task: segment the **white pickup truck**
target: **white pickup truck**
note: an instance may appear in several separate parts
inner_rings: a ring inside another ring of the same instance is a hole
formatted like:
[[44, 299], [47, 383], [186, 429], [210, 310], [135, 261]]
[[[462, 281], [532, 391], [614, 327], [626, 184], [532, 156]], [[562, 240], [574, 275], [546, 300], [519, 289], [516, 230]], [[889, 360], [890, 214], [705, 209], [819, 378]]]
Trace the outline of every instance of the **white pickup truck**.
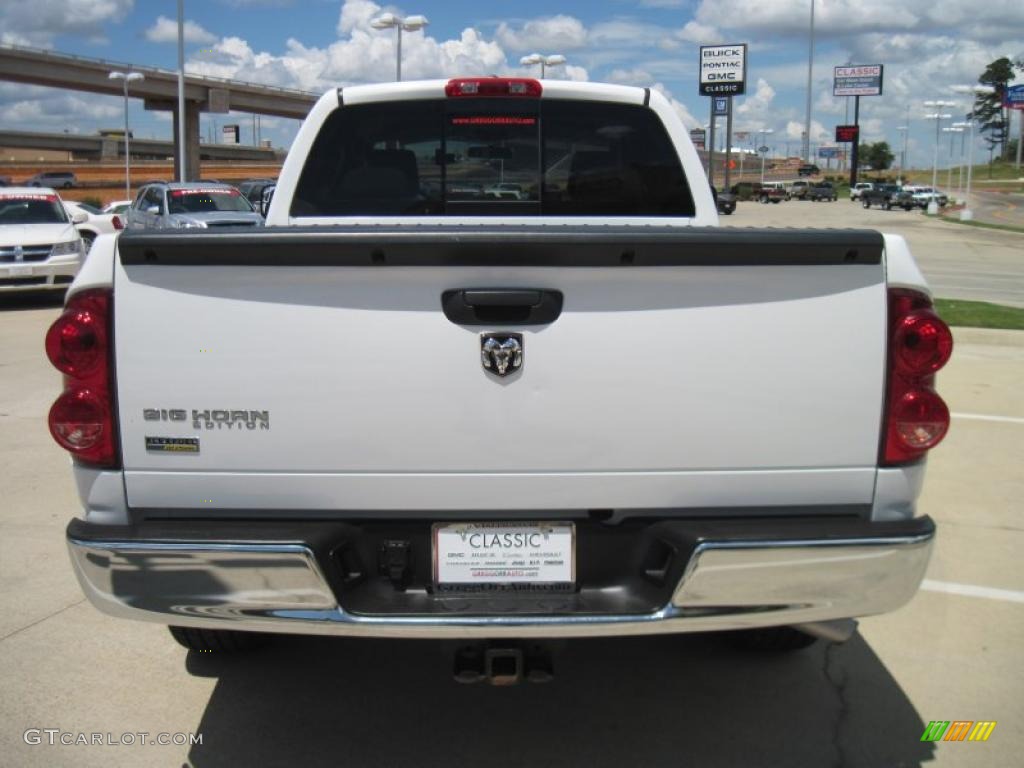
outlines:
[[[86, 595], [112, 615], [166, 623], [182, 644], [201, 650], [238, 648], [259, 632], [490, 640], [483, 668], [463, 659], [459, 679], [529, 677], [529, 664], [500, 644], [514, 639], [734, 630], [751, 642], [788, 648], [849, 635], [852, 617], [894, 610], [915, 594], [929, 560], [935, 525], [915, 510], [927, 453], [946, 433], [950, 414], [932, 385], [953, 344], [903, 239], [870, 231], [719, 229], [711, 191], [683, 124], [663, 96], [643, 88], [524, 79], [472, 78], [344, 88], [324, 95], [310, 112], [287, 158], [263, 230], [132, 233], [98, 238], [47, 338], [47, 351], [66, 383], [48, 418], [54, 438], [71, 453], [83, 510], [66, 531], [73, 564]], [[517, 184], [519, 197], [487, 198], [482, 189]]]

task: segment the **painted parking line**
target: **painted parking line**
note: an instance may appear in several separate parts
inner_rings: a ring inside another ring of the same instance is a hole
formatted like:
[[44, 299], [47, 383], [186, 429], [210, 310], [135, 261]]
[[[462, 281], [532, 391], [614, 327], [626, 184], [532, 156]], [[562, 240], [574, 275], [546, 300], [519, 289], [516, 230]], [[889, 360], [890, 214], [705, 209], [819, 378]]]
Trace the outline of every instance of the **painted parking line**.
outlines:
[[922, 590], [972, 597], [978, 597], [1009, 602], [1024, 603], [1024, 592], [1020, 591], [995, 588], [926, 579], [921, 584]]
[[963, 413], [955, 412], [950, 415], [955, 419], [975, 420], [1006, 423], [1024, 424], [1024, 418], [981, 414]]

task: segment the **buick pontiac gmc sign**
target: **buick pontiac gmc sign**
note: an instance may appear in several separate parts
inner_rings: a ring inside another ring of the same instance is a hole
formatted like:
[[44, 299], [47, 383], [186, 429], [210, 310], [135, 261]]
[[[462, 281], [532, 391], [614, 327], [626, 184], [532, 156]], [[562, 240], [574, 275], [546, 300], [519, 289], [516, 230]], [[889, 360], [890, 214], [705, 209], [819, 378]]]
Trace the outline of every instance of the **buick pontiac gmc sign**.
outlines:
[[731, 45], [705, 46], [700, 47], [700, 69], [699, 94], [705, 96], [733, 96], [745, 94], [746, 56], [747, 44], [729, 44]]

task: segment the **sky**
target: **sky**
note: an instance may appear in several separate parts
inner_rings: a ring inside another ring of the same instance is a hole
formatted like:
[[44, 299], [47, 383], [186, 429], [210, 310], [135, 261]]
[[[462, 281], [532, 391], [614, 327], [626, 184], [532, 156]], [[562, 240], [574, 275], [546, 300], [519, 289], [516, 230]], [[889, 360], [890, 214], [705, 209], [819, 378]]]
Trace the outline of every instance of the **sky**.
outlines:
[[[565, 55], [568, 64], [548, 69], [548, 77], [621, 83], [656, 88], [667, 96], [690, 129], [709, 122], [709, 99], [698, 95], [698, 46], [722, 43], [748, 43], [747, 95], [735, 99], [734, 131], [750, 133], [750, 145], [762, 130], [774, 152], [797, 154], [806, 114], [810, 0], [521, 0], [488, 4], [466, 0], [410, 0], [408, 5], [383, 5], [367, 0], [185, 0], [186, 71], [320, 92], [349, 84], [390, 81], [395, 77], [395, 32], [373, 30], [369, 21], [383, 12], [426, 15], [430, 23], [424, 31], [403, 34], [403, 80], [485, 74], [539, 74], [519, 64], [520, 57], [534, 52]], [[943, 110], [962, 118], [972, 99], [955, 88], [974, 83], [987, 64], [1000, 56], [1024, 59], [1024, 3], [1020, 0], [816, 0], [812, 91], [812, 142], [830, 144], [835, 125], [847, 122], [848, 99], [832, 97], [832, 67], [846, 63], [885, 65], [884, 95], [861, 98], [861, 140], [887, 140], [898, 153], [903, 141], [898, 126], [908, 125], [908, 165], [930, 167], [935, 145], [935, 120], [927, 121], [924, 100], [954, 100], [958, 106]], [[165, 0], [0, 0], [0, 41], [140, 65], [176, 68], [176, 1]], [[0, 129], [88, 133], [122, 125], [121, 98], [0, 82]], [[134, 135], [164, 139], [171, 134], [170, 113], [145, 111], [140, 101], [132, 101], [130, 119]], [[250, 115], [203, 115], [200, 129], [205, 140], [226, 123], [240, 123], [243, 143], [253, 141]], [[263, 117], [260, 134], [287, 148], [299, 127], [297, 120]], [[959, 137], [943, 135], [940, 145], [940, 166], [961, 149]]]

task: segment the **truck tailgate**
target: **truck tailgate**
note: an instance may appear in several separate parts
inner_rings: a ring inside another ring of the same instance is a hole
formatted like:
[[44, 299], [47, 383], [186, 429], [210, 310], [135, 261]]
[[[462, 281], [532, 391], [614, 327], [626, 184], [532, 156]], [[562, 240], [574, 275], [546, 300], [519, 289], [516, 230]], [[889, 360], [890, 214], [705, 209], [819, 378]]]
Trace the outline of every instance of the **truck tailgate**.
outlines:
[[[126, 486], [131, 507], [165, 511], [240, 510], [295, 514], [503, 510], [508, 515], [539, 510], [635, 508], [720, 509], [869, 504], [873, 496], [885, 373], [886, 287], [881, 234], [863, 231], [508, 226], [450, 227], [269, 229], [227, 234], [123, 235], [114, 273], [117, 396]], [[560, 292], [565, 302], [556, 321], [539, 325], [464, 325], [451, 321], [441, 309], [445, 290], [514, 289]], [[522, 333], [523, 365], [515, 374], [500, 378], [482, 366], [481, 332]]]

